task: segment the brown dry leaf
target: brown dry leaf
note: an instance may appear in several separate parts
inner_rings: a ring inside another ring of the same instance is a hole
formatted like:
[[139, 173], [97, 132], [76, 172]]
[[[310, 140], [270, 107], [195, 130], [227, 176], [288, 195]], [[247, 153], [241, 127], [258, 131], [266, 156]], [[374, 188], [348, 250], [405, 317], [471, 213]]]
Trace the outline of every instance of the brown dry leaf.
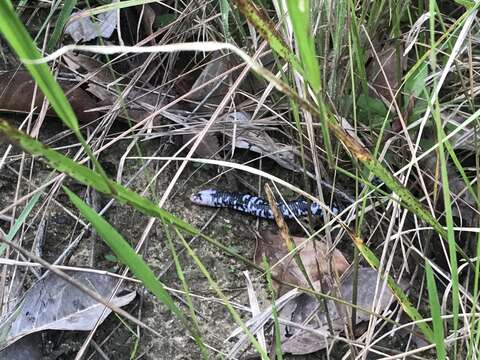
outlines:
[[[283, 281], [303, 287], [308, 287], [306, 279], [295, 261], [294, 256], [288, 255], [288, 250], [281, 236], [270, 232], [262, 233], [262, 238], [254, 256], [255, 262], [262, 267], [262, 257], [264, 253], [271, 265], [278, 264], [272, 268], [272, 275]], [[335, 249], [329, 255], [327, 246], [323, 241], [310, 240], [303, 246], [299, 252], [299, 256], [305, 268], [308, 275], [312, 282], [321, 281], [329, 272], [328, 260], [331, 259], [331, 269], [339, 275], [343, 274], [350, 264], [339, 250]], [[290, 236], [297, 248], [305, 242], [306, 238], [294, 236]], [[279, 263], [277, 263], [286, 256], [288, 256]]]
[[115, 79], [112, 73], [111, 69], [107, 68], [104, 63], [83, 54], [68, 53], [63, 59], [69, 68], [83, 75], [85, 79], [88, 79], [88, 87], [85, 89], [106, 104], [113, 104], [116, 98], [115, 94], [107, 88], [108, 84], [114, 83]]
[[141, 16], [142, 27], [146, 34], [148, 36], [152, 35], [154, 22], [157, 15], [155, 10], [152, 8], [151, 4], [144, 4], [141, 6], [137, 6], [134, 8], [137, 13]]
[[[196, 149], [194, 154], [198, 157], [205, 158], [211, 158], [216, 156], [219, 152], [221, 147], [218, 139], [216, 135], [211, 133], [207, 133], [202, 140], [199, 145]], [[185, 144], [193, 139], [196, 134], [183, 134], [182, 137], [183, 144]], [[193, 144], [193, 142], [190, 143]]]
[[[27, 71], [16, 71], [14, 72], [7, 72], [0, 74], [0, 111], [4, 111], [28, 113], [31, 109], [31, 105], [35, 86], [35, 82]], [[80, 88], [74, 88], [75, 83], [59, 80], [59, 83], [63, 90], [68, 93], [67, 97], [79, 121], [85, 123], [93, 121], [98, 118], [98, 113], [94, 111], [88, 113], [87, 111], [96, 107], [96, 102], [87, 92]], [[44, 96], [38, 88], [35, 100], [35, 112], [39, 112], [43, 102]], [[56, 114], [50, 109], [47, 114], [51, 116]]]
[[[457, 172], [456, 168], [448, 162], [447, 164], [447, 173], [450, 193], [452, 197], [452, 210], [453, 216], [461, 220], [463, 225], [472, 226], [478, 217], [478, 213], [475, 200], [471, 193], [468, 191], [462, 178]], [[421, 161], [421, 168], [427, 172], [429, 176], [425, 176], [426, 182], [426, 186], [430, 189], [437, 189], [439, 195], [442, 202], [442, 190], [441, 180], [437, 179], [437, 183], [435, 188], [435, 174], [441, 170], [436, 171], [437, 161], [435, 155], [430, 155]]]
[[[230, 85], [231, 75], [221, 76], [226, 72], [234, 65], [232, 56], [224, 55], [221, 53], [214, 53], [211, 58], [217, 58], [206, 65], [194, 83], [191, 88], [192, 94], [187, 97], [188, 100], [197, 101], [205, 100], [208, 97], [207, 103], [211, 104], [218, 105], [227, 92]], [[199, 90], [195, 90], [210, 81], [212, 82], [206, 85]], [[215, 77], [218, 80], [212, 81]]]
[[406, 59], [401, 48], [400, 51], [400, 64], [398, 64], [397, 47], [393, 44], [388, 43], [377, 53], [378, 61], [375, 55], [367, 70], [367, 76], [373, 96], [384, 102], [388, 107], [393, 101], [390, 91], [395, 95], [396, 92], [400, 83], [402, 74], [397, 73], [399, 67], [403, 71], [406, 64]]
[[296, 152], [294, 147], [289, 145], [283, 144], [276, 141], [263, 130], [254, 129], [254, 124], [248, 114], [244, 112], [236, 112], [227, 114], [221, 118], [226, 124], [225, 129], [221, 132], [231, 138], [233, 146], [255, 152], [263, 156], [270, 158], [276, 162], [281, 166], [292, 171], [299, 172], [303, 169], [296, 159]]
[[[328, 337], [330, 333], [327, 321], [327, 313], [324, 307], [320, 306], [316, 298], [307, 294], [302, 294], [282, 308], [279, 314], [279, 318], [291, 321], [289, 325], [281, 324], [280, 328], [281, 334], [282, 352], [298, 355], [312, 353], [326, 348], [329, 342]], [[373, 268], [360, 267], [358, 273], [357, 304], [360, 308], [373, 311], [378, 273]], [[337, 304], [332, 301], [327, 301], [328, 315], [331, 321], [334, 335], [338, 335], [345, 329], [345, 325], [349, 318], [350, 311], [346, 311], [346, 306]], [[345, 301], [351, 302], [354, 288], [354, 279], [353, 272], [351, 271], [342, 278], [338, 296]], [[378, 308], [380, 313], [390, 305], [394, 297], [390, 289], [385, 286], [378, 298], [379, 302]], [[362, 311], [357, 311], [356, 323], [360, 323], [369, 319], [369, 313]], [[295, 327], [292, 323], [298, 324], [304, 328]]]

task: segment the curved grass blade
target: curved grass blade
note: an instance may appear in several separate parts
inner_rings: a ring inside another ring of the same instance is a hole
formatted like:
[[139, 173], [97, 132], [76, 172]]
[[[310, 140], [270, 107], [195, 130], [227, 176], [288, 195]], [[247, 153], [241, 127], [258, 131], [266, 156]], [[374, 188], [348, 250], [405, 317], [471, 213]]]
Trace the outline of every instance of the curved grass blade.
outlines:
[[149, 290], [177, 317], [192, 334], [201, 348], [203, 348], [203, 342], [186, 317], [180, 310], [171, 297], [165, 288], [164, 284], [159, 281], [153, 272], [145, 262], [119, 233], [106, 221], [92, 209], [80, 198], [67, 188], [63, 186], [63, 189], [71, 201], [81, 213], [92, 225], [98, 233], [124, 265], [128, 266], [130, 270], [144, 285]]
[[[25, 151], [31, 154], [41, 156], [46, 159], [49, 165], [57, 170], [66, 174], [86, 185], [90, 186], [98, 191], [111, 196], [122, 203], [128, 203], [144, 213], [148, 215], [154, 216], [162, 219], [168, 223], [177, 225], [182, 229], [192, 234], [198, 235], [198, 230], [189, 224], [177, 218], [168, 212], [160, 208], [145, 198], [115, 182], [111, 181], [109, 186], [105, 183], [100, 175], [87, 167], [79, 164], [54, 150], [48, 148], [38, 141], [27, 136], [13, 127], [6, 121], [0, 119], [0, 133], [4, 134], [10, 142], [17, 145]], [[111, 188], [115, 191], [112, 193]]]
[[[51, 73], [47, 64], [34, 64], [30, 62], [25, 62], [24, 64], [41, 90], [48, 100], [50, 104], [60, 118], [74, 133], [78, 139], [97, 170], [102, 176], [101, 180], [109, 186], [109, 179], [80, 132], [78, 121], [75, 114], [62, 89]], [[16, 14], [10, 1], [2, 0], [0, 3], [0, 31], [6, 39], [19, 58], [23, 60], [36, 60], [42, 58], [33, 40], [24, 26]]]
[[182, 244], [191, 258], [193, 259], [197, 266], [208, 281], [210, 285], [215, 291], [224, 304], [234, 320], [240, 326], [247, 337], [255, 349], [261, 357], [262, 360], [268, 360], [269, 358], [265, 350], [261, 346], [252, 333], [247, 327], [243, 321], [238, 313], [230, 303], [229, 300], [222, 291], [219, 285], [214, 281], [209, 272], [195, 252], [190, 246], [180, 232], [176, 229], [178, 237], [180, 238]]
[[165, 210], [160, 208], [149, 200], [113, 181], [110, 181], [110, 186], [103, 182], [101, 176], [87, 167], [79, 164], [58, 152], [45, 146], [38, 141], [29, 137], [10, 125], [8, 122], [0, 119], [0, 138], [2, 133], [10, 143], [18, 146], [23, 150], [33, 155], [37, 155], [43, 157], [49, 166], [57, 170], [64, 173], [85, 185], [92, 187], [98, 191], [114, 198], [121, 203], [127, 203], [146, 215], [153, 216], [162, 220], [169, 224], [173, 224], [192, 235], [200, 236], [211, 244], [222, 250], [226, 253], [255, 268], [259, 268], [254, 263], [226, 246], [202, 233], [193, 226], [177, 217]]
[[185, 301], [188, 307], [192, 321], [192, 325], [193, 325], [197, 334], [199, 334], [199, 342], [197, 342], [200, 348], [200, 350], [204, 359], [208, 359], [208, 354], [205, 346], [203, 342], [201, 337], [201, 333], [199, 329], [199, 325], [193, 304], [192, 298], [190, 294], [189, 287], [183, 270], [181, 264], [177, 251], [175, 249], [170, 231], [171, 230], [168, 225], [165, 228], [165, 232], [167, 241], [167, 245], [172, 255], [176, 269], [177, 275], [182, 284], [183, 290], [185, 294]]
[[[60, 86], [53, 78], [47, 64], [24, 64], [31, 74], [35, 81], [47, 98], [58, 115], [66, 125], [76, 133], [80, 132], [78, 122], [72, 108], [69, 103]], [[20, 59], [40, 59], [41, 56], [29, 34], [17, 16], [10, 2], [4, 0], [0, 2], [0, 12], [1, 16], [0, 27], [0, 31], [16, 53]]]

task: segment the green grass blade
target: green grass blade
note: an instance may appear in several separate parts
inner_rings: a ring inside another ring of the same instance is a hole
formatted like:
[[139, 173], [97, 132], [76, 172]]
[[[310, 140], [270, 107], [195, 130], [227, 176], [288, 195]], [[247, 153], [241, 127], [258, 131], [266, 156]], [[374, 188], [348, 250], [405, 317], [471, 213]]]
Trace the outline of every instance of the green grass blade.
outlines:
[[250, 0], [234, 0], [234, 1], [238, 8], [244, 15], [255, 27], [259, 32], [268, 42], [270, 46], [278, 55], [291, 64], [293, 68], [301, 74], [303, 74], [303, 68], [297, 58], [281, 37], [275, 28], [274, 24], [270, 20], [257, 10], [257, 9]]
[[46, 47], [48, 52], [52, 50], [58, 42], [60, 38], [64, 28], [78, 0], [66, 0], [61, 10], [52, 33]]
[[432, 269], [427, 260], [425, 266], [426, 271], [427, 283], [429, 299], [430, 309], [432, 318], [433, 328], [433, 334], [434, 342], [436, 346], [437, 355], [437, 359], [442, 360], [446, 359], [446, 354], [444, 342], [444, 336], [443, 321], [441, 317], [441, 311], [439, 302], [438, 297], [438, 293]]
[[229, 302], [229, 300], [222, 291], [220, 287], [213, 279], [210, 274], [194, 251], [183, 237], [178, 231], [177, 233], [183, 245], [187, 251], [189, 255], [194, 261], [200, 270], [223, 303], [235, 321], [242, 329], [245, 334], [248, 338], [255, 349], [263, 360], [270, 360], [267, 354], [265, 351], [260, 345], [250, 330], [248, 329], [238, 313], [234, 308]]
[[314, 39], [310, 27], [311, 6], [309, 0], [297, 1], [299, 0], [287, 0], [288, 15], [292, 23], [294, 33], [297, 45], [299, 49], [301, 64], [307, 81], [316, 95], [321, 91], [321, 80], [319, 66], [316, 55]]
[[220, 6], [220, 10], [222, 22], [223, 31], [226, 41], [230, 41], [231, 40], [231, 36], [229, 22], [229, 18], [231, 10], [231, 8], [228, 2], [228, 0], [220, 0], [219, 4]]
[[199, 334], [199, 340], [198, 344], [201, 352], [204, 359], [209, 359], [208, 354], [204, 343], [201, 337], [201, 333], [190, 293], [188, 284], [186, 280], [177, 252], [173, 243], [170, 231], [168, 224], [165, 228], [165, 230], [167, 241], [167, 245], [173, 257], [176, 269], [177, 275], [181, 282], [185, 295], [185, 300], [187, 304], [190, 314], [190, 318], [192, 319], [192, 323], [195, 328], [196, 333]]
[[153, 293], [184, 325], [192, 334], [195, 338], [201, 342], [197, 334], [192, 328], [190, 322], [181, 311], [175, 303], [163, 284], [158, 280], [153, 272], [145, 262], [119, 233], [106, 221], [92, 209], [81, 199], [67, 188], [63, 187], [70, 200], [87, 220], [92, 224], [96, 231], [112, 250], [120, 261], [125, 265], [129, 267], [130, 271], [143, 283], [145, 287]]
[[[50, 104], [62, 121], [73, 131], [93, 163], [96, 169], [102, 176], [105, 183], [109, 186], [109, 180], [100, 164], [81, 134], [76, 116], [62, 89], [51, 73], [47, 64], [39, 64], [25, 63], [26, 67], [41, 90], [48, 100]], [[28, 32], [16, 14], [10, 1], [6, 0], [0, 0], [0, 12], [1, 16], [0, 23], [0, 31], [21, 60], [35, 60], [41, 58], [41, 56]]]
[[[42, 193], [38, 191], [29, 201], [24, 208], [17, 219], [15, 221], [13, 225], [10, 229], [8, 233], [5, 237], [8, 241], [12, 241], [18, 231], [26, 220], [26, 219], [31, 212], [33, 208], [37, 203]], [[6, 248], [6, 245], [2, 243], [0, 246], [0, 256], [2, 256]]]
[[278, 317], [278, 312], [275, 303], [276, 298], [276, 294], [274, 289], [272, 280], [271, 271], [268, 261], [265, 255], [263, 255], [263, 265], [265, 270], [267, 282], [268, 289], [270, 293], [272, 300], [272, 314], [274, 325], [274, 336], [275, 352], [277, 360], [283, 360], [283, 357], [281, 347], [281, 334], [279, 322]]
[[65, 156], [53, 150], [46, 147], [38, 141], [27, 136], [13, 127], [6, 121], [0, 119], [0, 138], [2, 134], [7, 138], [9, 142], [18, 146], [23, 150], [33, 155], [42, 156], [51, 167], [59, 171], [64, 173], [83, 184], [92, 187], [98, 191], [114, 198], [121, 203], [127, 203], [146, 215], [152, 216], [161, 219], [167, 223], [175, 225], [190, 234], [200, 236], [208, 242], [221, 250], [254, 268], [259, 268], [254, 263], [242, 255], [234, 251], [227, 246], [207, 236], [191, 225], [168, 212], [145, 198], [115, 182], [111, 181], [109, 185], [102, 181], [102, 177], [98, 174], [87, 167], [79, 164]]
[[[54, 79], [47, 64], [24, 64], [31, 74], [37, 84], [45, 95], [56, 112], [66, 125], [76, 133], [80, 132], [77, 120], [72, 108], [69, 103], [60, 86]], [[21, 60], [26, 59], [32, 60], [42, 58], [29, 34], [15, 12], [10, 2], [5, 0], [0, 1], [0, 2], [0, 12], [1, 16], [0, 27], [0, 31]]]
[[[417, 324], [418, 327], [429, 341], [433, 343], [434, 341], [434, 335], [430, 326], [423, 321], [423, 317], [411, 303], [404, 291], [397, 285], [392, 277], [388, 275], [387, 282], [389, 287], [407, 315], [414, 321], [419, 321]], [[379, 270], [380, 262], [376, 256], [364, 243], [362, 239], [349, 231], [349, 235], [359, 251], [366, 260], [373, 268]]]
[[[479, 348], [480, 344], [480, 319], [479, 319], [476, 306], [472, 306], [472, 314], [470, 322], [470, 338], [468, 342], [468, 348], [467, 359], [472, 358], [472, 354], [477, 352]], [[480, 234], [477, 235], [476, 252], [476, 264], [474, 274], [473, 293], [472, 291], [473, 302], [471, 303], [476, 304], [480, 299]], [[474, 328], [477, 326], [477, 329]]]
[[452, 285], [451, 292], [452, 296], [453, 331], [455, 338], [457, 334], [459, 319], [459, 307], [460, 299], [457, 255], [456, 248], [457, 246], [453, 227], [454, 227], [451, 198], [449, 187], [449, 183], [447, 165], [444, 149], [443, 139], [446, 135], [443, 131], [440, 116], [440, 111], [438, 102], [437, 102], [432, 112], [437, 130], [437, 136], [439, 147], [437, 154], [439, 154], [442, 185], [443, 198], [444, 202], [445, 214], [447, 229], [447, 239], [449, 251], [450, 273]]
[[318, 102], [322, 125], [322, 132], [324, 143], [329, 165], [333, 168], [333, 155], [328, 128], [328, 111], [323, 99], [321, 92], [322, 91], [321, 82], [320, 69], [316, 54], [314, 38], [311, 32], [310, 17], [311, 6], [309, 0], [300, 1], [296, 0], [287, 0], [288, 14], [292, 24], [297, 45], [299, 49], [301, 64], [306, 82], [310, 85], [315, 95]]
[[191, 234], [199, 235], [199, 231], [189, 224], [179, 219], [168, 212], [160, 208], [145, 198], [115, 182], [111, 181], [109, 186], [105, 183], [100, 175], [87, 167], [79, 164], [65, 156], [53, 150], [46, 147], [38, 141], [27, 136], [13, 127], [6, 121], [0, 120], [0, 133], [2, 133], [13, 143], [18, 145], [25, 151], [31, 154], [41, 156], [46, 160], [48, 164], [57, 170], [66, 174], [86, 185], [90, 186], [98, 191], [111, 196], [122, 203], [128, 203], [147, 215], [154, 216], [162, 219], [168, 223], [176, 225]]

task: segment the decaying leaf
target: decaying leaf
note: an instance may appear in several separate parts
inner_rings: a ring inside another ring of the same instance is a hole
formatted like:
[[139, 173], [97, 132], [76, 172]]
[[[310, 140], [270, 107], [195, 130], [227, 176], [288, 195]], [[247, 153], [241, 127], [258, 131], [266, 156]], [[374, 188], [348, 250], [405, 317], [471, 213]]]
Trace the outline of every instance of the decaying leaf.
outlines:
[[[232, 67], [233, 58], [231, 56], [223, 55], [220, 52], [217, 57], [211, 57], [215, 59], [207, 64], [202, 71], [191, 88], [192, 94], [187, 97], [188, 100], [197, 101], [206, 101], [210, 104], [218, 105], [227, 92], [230, 85], [229, 83], [231, 79], [229, 75], [222, 76], [226, 71]], [[218, 77], [218, 80], [212, 81], [212, 80]], [[205, 83], [210, 82], [209, 85]]]
[[111, 69], [105, 66], [105, 64], [91, 57], [81, 54], [70, 53], [64, 56], [64, 61], [70, 69], [83, 75], [89, 81], [86, 90], [99, 99], [108, 104], [112, 104], [116, 99], [114, 92], [107, 87], [116, 80]]
[[302, 168], [296, 159], [297, 152], [293, 146], [283, 144], [276, 141], [271, 137], [262, 129], [254, 129], [254, 124], [248, 114], [244, 112], [234, 112], [221, 117], [225, 124], [225, 128], [221, 132], [231, 138], [232, 144], [237, 148], [246, 149], [257, 153], [263, 156], [270, 158], [286, 169], [297, 172], [302, 171]]
[[[207, 133], [195, 151], [195, 155], [198, 157], [207, 158], [215, 157], [213, 156], [217, 155], [221, 147], [218, 139], [216, 135], [211, 133]], [[190, 141], [193, 141], [194, 134], [182, 134], [184, 144]]]
[[38, 333], [34, 333], [24, 337], [2, 350], [0, 350], [0, 360], [41, 360], [43, 356], [42, 357], [41, 344], [41, 338]]
[[[463, 128], [463, 129], [452, 136], [450, 141], [454, 149], [470, 151], [474, 152], [480, 143], [480, 133], [479, 129], [475, 130], [474, 126], [468, 126]], [[442, 121], [447, 123], [447, 128], [449, 128], [457, 130], [468, 118], [470, 114], [450, 112], [446, 110], [441, 112]]]
[[[285, 321], [280, 325], [282, 346], [282, 352], [296, 354], [306, 354], [325, 349], [329, 342], [328, 335], [330, 333], [325, 309], [314, 296], [306, 294], [301, 294], [287, 305], [279, 312], [279, 317]], [[373, 309], [378, 272], [372, 268], [360, 267], [358, 273], [357, 305], [361, 308], [372, 311]], [[328, 315], [331, 320], [333, 333], [337, 335], [343, 331], [351, 313], [350, 308], [331, 301], [327, 301]], [[339, 298], [352, 303], [352, 297], [354, 285], [354, 274], [351, 270], [341, 281], [339, 292]], [[391, 304], [393, 295], [389, 288], [384, 286], [381, 296], [377, 296], [380, 312], [386, 309]], [[357, 310], [357, 323], [368, 320], [370, 315], [363, 311]]]
[[[367, 70], [368, 74], [367, 75], [370, 87], [373, 96], [385, 102], [385, 104], [389, 107], [393, 100], [391, 92], [395, 95], [399, 86], [402, 74], [398, 74], [399, 70], [403, 70], [406, 62], [406, 58], [403, 54], [402, 48], [400, 50], [400, 54], [397, 55], [397, 47], [393, 44], [388, 43], [377, 53], [378, 59], [374, 57]], [[400, 58], [400, 64], [398, 63]]]
[[[44, 278], [35, 283], [26, 293], [14, 310], [4, 318], [0, 324], [0, 350], [27, 335], [44, 330], [74, 330], [87, 331], [92, 329], [98, 321], [102, 322], [109, 314], [110, 310], [55, 274], [51, 273]], [[73, 271], [66, 272], [77, 281], [88, 287], [103, 297], [109, 299], [118, 279], [107, 275], [89, 272]], [[117, 306], [123, 306], [131, 302], [136, 296], [135, 290], [126, 293], [118, 292], [116, 296], [111, 299], [111, 303]]]
[[[268, 232], [262, 235], [262, 238], [256, 251], [254, 260], [257, 264], [262, 265], [262, 257], [264, 253], [271, 266], [278, 264], [272, 268], [272, 275], [286, 282], [294, 284], [303, 287], [309, 287], [305, 277], [296, 263], [293, 256], [288, 254], [288, 250], [281, 236]], [[312, 239], [304, 244], [299, 252], [299, 256], [312, 282], [321, 281], [325, 275], [329, 273], [328, 259], [331, 259], [331, 270], [340, 275], [348, 268], [349, 264], [347, 260], [339, 250], [335, 249], [330, 253], [326, 244], [321, 241], [317, 241]], [[292, 240], [299, 249], [306, 239], [301, 237], [291, 236]], [[279, 263], [278, 263], [282, 258], [286, 258]]]
[[[447, 163], [447, 173], [450, 193], [452, 197], [452, 210], [453, 216], [461, 220], [463, 225], [471, 226], [478, 217], [478, 213], [476, 209], [476, 203], [474, 198], [465, 185], [465, 183], [452, 164]], [[440, 178], [435, 180], [435, 174], [440, 172], [435, 170], [438, 165], [435, 156], [429, 156], [422, 160], [421, 165], [422, 169], [429, 175], [424, 178], [429, 189], [437, 189], [441, 200], [442, 198], [442, 187]]]
[[[113, 33], [117, 26], [117, 10], [111, 10], [98, 15], [94, 21], [88, 16], [82, 16], [82, 13], [78, 13], [72, 14], [72, 19], [65, 28], [65, 33], [69, 34], [75, 42], [87, 42], [98, 37], [109, 38]], [[112, 2], [116, 2], [119, 0], [115, 0]]]
[[[13, 72], [5, 72], [0, 74], [0, 111], [19, 112], [25, 113], [30, 112], [35, 87], [35, 83], [27, 71], [17, 71]], [[87, 92], [80, 88], [74, 88], [75, 83], [64, 80], [59, 80], [60, 85], [64, 91], [68, 93], [67, 97], [77, 117], [80, 122], [90, 122], [98, 118], [98, 114], [94, 111], [87, 111], [96, 107], [96, 102]], [[39, 113], [44, 97], [38, 88], [34, 104], [36, 108], [35, 111]], [[54, 115], [54, 112], [50, 110], [47, 114]]]

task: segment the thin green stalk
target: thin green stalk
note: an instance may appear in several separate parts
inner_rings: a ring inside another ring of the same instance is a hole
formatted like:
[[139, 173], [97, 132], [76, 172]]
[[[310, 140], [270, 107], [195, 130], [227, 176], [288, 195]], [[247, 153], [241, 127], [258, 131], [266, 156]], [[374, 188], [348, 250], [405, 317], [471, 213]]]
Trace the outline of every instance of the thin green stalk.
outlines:
[[[443, 198], [446, 217], [447, 231], [446, 237], [449, 250], [450, 273], [452, 284], [452, 301], [453, 327], [454, 337], [457, 336], [459, 316], [459, 290], [458, 267], [456, 248], [458, 248], [455, 239], [453, 217], [451, 203], [447, 165], [445, 157], [443, 137], [445, 137], [442, 126], [440, 116], [440, 106], [437, 99], [433, 105], [432, 114], [437, 132], [437, 141], [439, 145], [437, 153], [440, 160], [440, 165], [442, 185]], [[435, 19], [437, 5], [435, 0], [429, 0], [429, 6], [430, 16], [429, 20], [430, 40], [431, 51], [430, 56], [430, 65], [435, 72], [437, 62], [436, 55], [435, 32], [436, 34]], [[457, 351], [457, 344], [455, 341], [454, 348], [454, 357], [456, 357]], [[434, 78], [433, 88], [437, 86]], [[432, 307], [436, 304], [429, 304]], [[439, 351], [437, 343], [437, 352]]]
[[120, 261], [129, 268], [136, 277], [141, 280], [145, 287], [153, 293], [182, 323], [193, 336], [200, 348], [204, 345], [199, 334], [184, 314], [183, 314], [165, 288], [165, 285], [159, 281], [153, 272], [145, 262], [119, 233], [106, 221], [85, 203], [82, 199], [65, 187], [63, 189], [71, 201], [88, 221], [90, 222], [96, 231], [112, 250]]
[[310, 13], [311, 9], [310, 0], [305, 0], [301, 1], [295, 0], [287, 0], [288, 16], [292, 23], [294, 33], [300, 56], [301, 65], [304, 72], [305, 81], [309, 84], [315, 95], [315, 100], [317, 101], [320, 115], [320, 119], [322, 123], [322, 131], [325, 148], [329, 165], [332, 169], [334, 164], [328, 124], [328, 114], [327, 107], [323, 99], [322, 90], [322, 83], [319, 64], [317, 59], [314, 38], [311, 29]]
[[[38, 192], [31, 198], [22, 211], [5, 237], [8, 241], [12, 241], [15, 236], [25, 222], [28, 216], [31, 212], [38, 201], [42, 193]], [[0, 257], [2, 256], [6, 248], [6, 245], [2, 243], [0, 246]]]
[[441, 310], [438, 297], [438, 293], [432, 269], [427, 260], [425, 266], [429, 299], [430, 309], [432, 318], [433, 326], [433, 334], [434, 342], [436, 346], [437, 355], [437, 359], [442, 360], [446, 360], [446, 353], [444, 341], [444, 334], [443, 321], [441, 317]]
[[[209, 359], [208, 353], [202, 339], [199, 325], [193, 304], [192, 298], [190, 294], [189, 287], [187, 282], [180, 262], [171, 237], [170, 230], [170, 225], [164, 223], [165, 227], [165, 231], [167, 240], [167, 245], [173, 257], [178, 277], [180, 279], [185, 295], [185, 300], [187, 304], [190, 314], [194, 328], [199, 337], [200, 343], [199, 341], [200, 350], [204, 359]], [[178, 229], [174, 228], [178, 236], [181, 236]]]
[[221, 289], [218, 285], [213, 279], [208, 271], [194, 251], [186, 241], [182, 235], [178, 233], [180, 240], [190, 256], [194, 261], [211, 286], [217, 294], [235, 321], [242, 329], [244, 333], [248, 338], [257, 352], [261, 356], [262, 360], [269, 360], [268, 355], [258, 342], [254, 335], [252, 333], [246, 326], [237, 312], [231, 305], [228, 299], [224, 294]]
[[276, 298], [276, 293], [273, 284], [271, 274], [271, 270], [267, 259], [265, 255], [263, 255], [263, 264], [265, 271], [267, 283], [268, 290], [272, 299], [272, 314], [274, 325], [274, 336], [275, 352], [277, 360], [283, 360], [281, 345], [281, 333], [278, 318], [278, 312], [275, 303]]
[[[51, 106], [62, 120], [73, 132], [78, 139], [100, 175], [107, 186], [110, 186], [110, 182], [105, 172], [94, 155], [90, 147], [86, 142], [81, 133], [76, 116], [62, 89], [51, 73], [47, 64], [37, 64], [25, 63], [25, 66], [32, 76], [37, 84], [49, 101]], [[10, 1], [6, 0], [0, 0], [0, 14], [2, 14], [2, 19], [0, 22], [0, 31], [13, 49], [20, 59], [36, 60], [41, 58], [41, 56], [28, 32], [16, 14]]]

